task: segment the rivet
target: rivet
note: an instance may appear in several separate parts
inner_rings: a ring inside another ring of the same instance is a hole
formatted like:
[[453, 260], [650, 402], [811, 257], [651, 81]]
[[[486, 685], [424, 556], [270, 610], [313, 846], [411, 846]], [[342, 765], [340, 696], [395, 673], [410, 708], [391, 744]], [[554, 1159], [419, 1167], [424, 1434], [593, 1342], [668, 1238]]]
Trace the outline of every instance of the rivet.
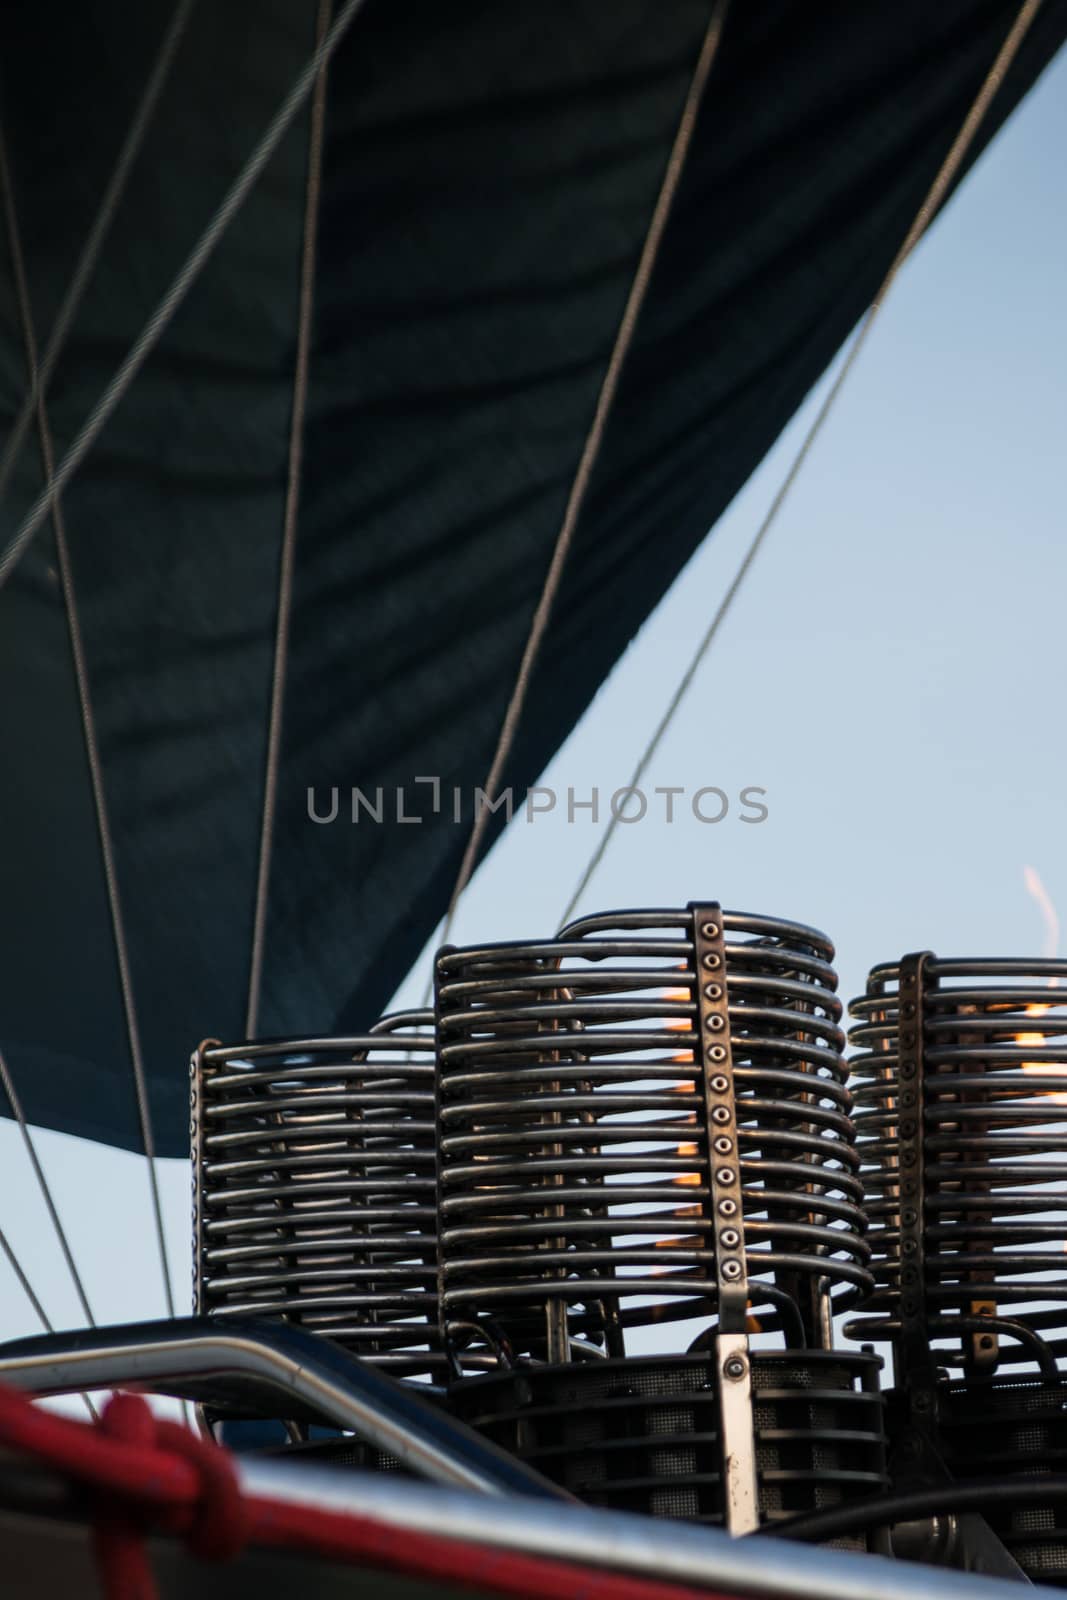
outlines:
[[713, 1031], [721, 1031], [725, 1024], [725, 1019], [719, 1014], [713, 1014], [707, 1019], [709, 1028]]
[[717, 1154], [725, 1156], [731, 1154], [733, 1149], [732, 1140], [725, 1135], [721, 1135], [714, 1140], [714, 1148]]
[[705, 938], [714, 939], [718, 937], [719, 930], [718, 926], [715, 922], [709, 921], [702, 925], [701, 933]]
[[740, 1277], [742, 1270], [741, 1263], [735, 1258], [731, 1258], [723, 1262], [721, 1270], [722, 1276], [728, 1279], [733, 1280]]
[[713, 1108], [711, 1115], [712, 1121], [718, 1124], [725, 1124], [730, 1122], [730, 1113], [728, 1107], [719, 1105]]
[[723, 1373], [726, 1378], [732, 1381], [739, 1381], [744, 1378], [747, 1370], [747, 1364], [742, 1356], [736, 1354], [728, 1357], [723, 1365]]
[[714, 1092], [721, 1094], [726, 1093], [729, 1087], [728, 1079], [723, 1074], [717, 1074], [711, 1078], [711, 1087]]
[[726, 1057], [726, 1051], [724, 1047], [718, 1044], [710, 1045], [707, 1053], [712, 1061], [723, 1061]]
[[717, 1208], [720, 1215], [727, 1218], [734, 1216], [737, 1210], [737, 1203], [732, 1197], [724, 1197], [719, 1202]]
[[731, 1168], [721, 1168], [717, 1174], [717, 1179], [718, 1183], [724, 1186], [731, 1186], [735, 1180], [735, 1174]]
[[734, 1249], [740, 1242], [740, 1236], [736, 1229], [729, 1228], [723, 1230], [720, 1236], [721, 1242], [724, 1247], [728, 1249]]
[[712, 1000], [718, 1000], [721, 996], [721, 986], [713, 981], [704, 986], [704, 993], [707, 999]]
[[709, 970], [717, 970], [720, 964], [720, 957], [717, 952], [711, 951], [705, 954], [703, 958], [703, 964]]

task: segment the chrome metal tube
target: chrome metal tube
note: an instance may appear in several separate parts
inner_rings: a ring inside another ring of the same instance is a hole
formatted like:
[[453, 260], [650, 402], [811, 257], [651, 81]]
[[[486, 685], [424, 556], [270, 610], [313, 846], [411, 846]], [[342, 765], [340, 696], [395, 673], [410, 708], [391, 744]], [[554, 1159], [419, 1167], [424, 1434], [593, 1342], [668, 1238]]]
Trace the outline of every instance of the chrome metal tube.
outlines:
[[212, 1403], [248, 1405], [255, 1413], [312, 1416], [368, 1440], [420, 1476], [487, 1495], [524, 1495], [558, 1500], [567, 1498], [560, 1490], [401, 1385], [306, 1331], [282, 1324], [197, 1317], [40, 1336], [0, 1345], [0, 1380], [33, 1394], [50, 1395], [112, 1387], [133, 1387]]
[[[954, 1573], [868, 1555], [804, 1546], [757, 1535], [738, 1540], [718, 1530], [571, 1505], [551, 1507], [513, 1501], [495, 1501], [491, 1518], [486, 1518], [484, 1501], [466, 1494], [317, 1466], [296, 1468], [282, 1461], [244, 1459], [238, 1467], [245, 1492], [378, 1519], [402, 1532], [409, 1529], [658, 1579], [704, 1586], [720, 1594], [763, 1597], [767, 1600], [927, 1600], [935, 1588], [939, 1600], [1013, 1600], [1020, 1593], [1016, 1584], [968, 1573]], [[1061, 1591], [1036, 1587], [1035, 1594], [1051, 1597]]]

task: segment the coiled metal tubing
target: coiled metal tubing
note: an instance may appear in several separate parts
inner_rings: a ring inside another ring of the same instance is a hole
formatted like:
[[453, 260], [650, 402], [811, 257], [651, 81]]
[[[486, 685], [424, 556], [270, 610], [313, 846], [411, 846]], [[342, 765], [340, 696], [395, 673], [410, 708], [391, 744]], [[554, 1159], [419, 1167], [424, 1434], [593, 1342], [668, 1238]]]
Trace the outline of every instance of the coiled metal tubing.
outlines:
[[[621, 1357], [640, 1348], [641, 1330], [677, 1322], [682, 1348], [700, 1348], [715, 1331], [717, 1316], [710, 1140], [718, 1138], [705, 1094], [711, 1046], [702, 1038], [696, 986], [710, 977], [696, 970], [691, 910], [637, 910], [580, 919], [547, 941], [492, 944], [441, 951], [437, 963], [441, 1308], [449, 1344], [460, 1370], [486, 1350], [497, 1363]], [[829, 1347], [832, 1309], [855, 1303], [870, 1286], [862, 1204], [831, 943], [817, 930], [775, 918], [723, 912], [726, 990], [741, 1204], [736, 1223], [747, 1271], [751, 1325], [780, 1331], [792, 1348]]]
[[442, 1360], [438, 1341], [434, 1113], [434, 1040], [432, 1012], [416, 1011], [387, 1016], [367, 1035], [202, 1046], [192, 1060], [196, 1310], [223, 1317], [265, 1316], [296, 1323], [403, 1377], [436, 1373]]

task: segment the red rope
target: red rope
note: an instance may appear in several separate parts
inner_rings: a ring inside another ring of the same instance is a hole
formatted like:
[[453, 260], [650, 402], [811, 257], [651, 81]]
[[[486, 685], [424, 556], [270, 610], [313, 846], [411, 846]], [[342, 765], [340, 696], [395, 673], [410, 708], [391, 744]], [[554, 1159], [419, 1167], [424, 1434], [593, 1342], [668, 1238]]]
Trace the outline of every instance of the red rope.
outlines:
[[231, 1454], [176, 1423], [156, 1418], [143, 1397], [122, 1393], [111, 1398], [97, 1426], [43, 1412], [23, 1395], [0, 1385], [0, 1445], [44, 1463], [90, 1490], [93, 1509], [93, 1543], [106, 1600], [159, 1600], [144, 1541], [149, 1532], [177, 1534], [202, 1559], [229, 1560], [250, 1543], [288, 1549], [464, 1586], [517, 1600], [724, 1600], [721, 1595], [403, 1528], [362, 1514], [334, 1512], [264, 1497], [243, 1496]]

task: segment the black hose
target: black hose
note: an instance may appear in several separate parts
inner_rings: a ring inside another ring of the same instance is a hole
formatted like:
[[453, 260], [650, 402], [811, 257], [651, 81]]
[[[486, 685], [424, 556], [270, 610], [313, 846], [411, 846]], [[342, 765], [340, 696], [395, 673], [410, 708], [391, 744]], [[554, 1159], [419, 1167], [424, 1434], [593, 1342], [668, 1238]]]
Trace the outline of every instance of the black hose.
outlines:
[[760, 1535], [793, 1539], [805, 1542], [821, 1542], [927, 1516], [970, 1511], [981, 1511], [996, 1505], [1024, 1503], [1030, 1505], [1047, 1501], [1067, 1501], [1067, 1474], [1009, 1478], [968, 1483], [948, 1482], [894, 1495], [881, 1495], [811, 1514], [806, 1513], [760, 1529]]

